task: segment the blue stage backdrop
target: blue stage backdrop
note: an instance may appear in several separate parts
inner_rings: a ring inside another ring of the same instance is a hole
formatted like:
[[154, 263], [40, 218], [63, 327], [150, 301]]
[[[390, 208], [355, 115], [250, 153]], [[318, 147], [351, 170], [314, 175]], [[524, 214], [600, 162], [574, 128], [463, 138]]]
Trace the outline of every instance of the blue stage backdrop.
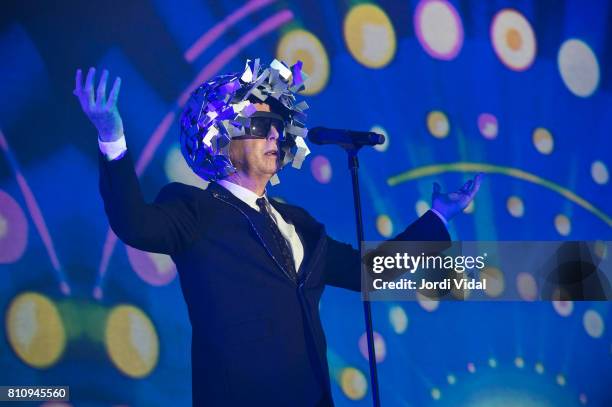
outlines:
[[[361, 152], [361, 168], [366, 239], [379, 240], [392, 236], [428, 209], [434, 180], [451, 190], [479, 170], [487, 174], [476, 201], [448, 226], [456, 240], [612, 240], [611, 137], [612, 119], [612, 3], [604, 1], [355, 0], [294, 2], [267, 0], [232, 1], [190, 0], [3, 2], [0, 20], [0, 300], [3, 334], [0, 338], [0, 385], [70, 385], [73, 406], [180, 406], [190, 404], [190, 327], [173, 263], [167, 256], [141, 252], [125, 246], [110, 232], [98, 191], [96, 134], [72, 93], [76, 68], [105, 67], [123, 80], [119, 107], [145, 195], [150, 201], [165, 183], [177, 181], [205, 186], [183, 163], [178, 144], [178, 114], [194, 86], [221, 72], [242, 70], [246, 59], [302, 61], [310, 77], [305, 96], [310, 106], [308, 124], [383, 132], [389, 141], [378, 148]], [[374, 320], [383, 406], [612, 406], [612, 321], [608, 302], [519, 303], [414, 303], [375, 303]], [[350, 179], [343, 151], [315, 145], [301, 170], [285, 169], [280, 174], [281, 183], [268, 191], [271, 196], [306, 207], [336, 239], [355, 243]], [[328, 342], [333, 394], [338, 406], [369, 406], [371, 402], [360, 295], [328, 288], [320, 305]], [[517, 283], [505, 280], [506, 289]]]

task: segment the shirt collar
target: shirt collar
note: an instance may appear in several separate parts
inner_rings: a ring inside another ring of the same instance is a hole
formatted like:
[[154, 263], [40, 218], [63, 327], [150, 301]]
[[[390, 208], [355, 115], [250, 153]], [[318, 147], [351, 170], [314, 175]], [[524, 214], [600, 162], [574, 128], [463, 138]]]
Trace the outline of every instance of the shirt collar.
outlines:
[[216, 182], [224, 188], [229, 191], [233, 195], [248, 205], [259, 212], [259, 208], [256, 202], [257, 199], [263, 197], [267, 199], [265, 191], [263, 195], [259, 196], [254, 192], [237, 184], [231, 182], [226, 180], [220, 180]]

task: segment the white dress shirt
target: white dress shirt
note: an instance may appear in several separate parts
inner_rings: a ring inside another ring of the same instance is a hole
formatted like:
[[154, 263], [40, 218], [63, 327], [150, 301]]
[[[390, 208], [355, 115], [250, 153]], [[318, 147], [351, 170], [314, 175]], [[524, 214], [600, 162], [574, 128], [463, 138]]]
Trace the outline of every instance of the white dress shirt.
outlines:
[[263, 197], [266, 199], [266, 204], [271, 215], [278, 227], [282, 235], [288, 242], [292, 252], [296, 272], [299, 268], [304, 258], [304, 250], [303, 245], [297, 233], [293, 224], [287, 222], [275, 208], [269, 202], [264, 191], [264, 196], [259, 196], [252, 191], [239, 185], [233, 183], [226, 180], [221, 180], [217, 182], [236, 197], [248, 205], [259, 213], [260, 209], [256, 203], [256, 199]]

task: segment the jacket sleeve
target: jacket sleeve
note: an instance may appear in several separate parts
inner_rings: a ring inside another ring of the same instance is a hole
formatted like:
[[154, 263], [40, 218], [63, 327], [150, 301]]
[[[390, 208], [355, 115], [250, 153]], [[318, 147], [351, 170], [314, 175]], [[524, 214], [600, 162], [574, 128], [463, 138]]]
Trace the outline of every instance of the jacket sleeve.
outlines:
[[[329, 237], [328, 238], [328, 245], [326, 256], [326, 265], [324, 270], [325, 280], [326, 284], [355, 291], [361, 291], [361, 260], [360, 251], [354, 249], [351, 245], [339, 242]], [[389, 241], [450, 241], [450, 236], [443, 222], [436, 214], [431, 211], [427, 211], [424, 215], [411, 224], [402, 232]]]
[[195, 194], [199, 192], [197, 188], [178, 183], [171, 183], [163, 187], [154, 202], [148, 205], [144, 200], [138, 180], [129, 151], [122, 158], [109, 161], [100, 152], [99, 156], [100, 176], [99, 185], [109, 223], [113, 231], [125, 244], [144, 251], [171, 254], [178, 252], [197, 237], [198, 213], [197, 202]]

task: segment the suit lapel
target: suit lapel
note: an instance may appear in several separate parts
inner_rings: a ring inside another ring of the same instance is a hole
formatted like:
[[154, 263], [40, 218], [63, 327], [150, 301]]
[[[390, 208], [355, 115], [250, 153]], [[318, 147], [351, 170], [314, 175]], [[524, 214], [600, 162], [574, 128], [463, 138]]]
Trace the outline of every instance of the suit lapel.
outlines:
[[214, 197], [234, 207], [242, 213], [247, 219], [251, 225], [256, 236], [270, 257], [285, 276], [295, 282], [295, 277], [292, 272], [288, 271], [279, 260], [282, 256], [272, 234], [260, 213], [238, 198], [221, 186], [214, 182], [209, 184], [209, 189]]
[[323, 243], [326, 235], [323, 227], [318, 223], [312, 221], [312, 219], [304, 214], [303, 210], [298, 209], [271, 199], [270, 202], [286, 221], [293, 224], [297, 232], [304, 247], [304, 258], [298, 272], [299, 276], [304, 276], [308, 274], [310, 265], [318, 250]]

